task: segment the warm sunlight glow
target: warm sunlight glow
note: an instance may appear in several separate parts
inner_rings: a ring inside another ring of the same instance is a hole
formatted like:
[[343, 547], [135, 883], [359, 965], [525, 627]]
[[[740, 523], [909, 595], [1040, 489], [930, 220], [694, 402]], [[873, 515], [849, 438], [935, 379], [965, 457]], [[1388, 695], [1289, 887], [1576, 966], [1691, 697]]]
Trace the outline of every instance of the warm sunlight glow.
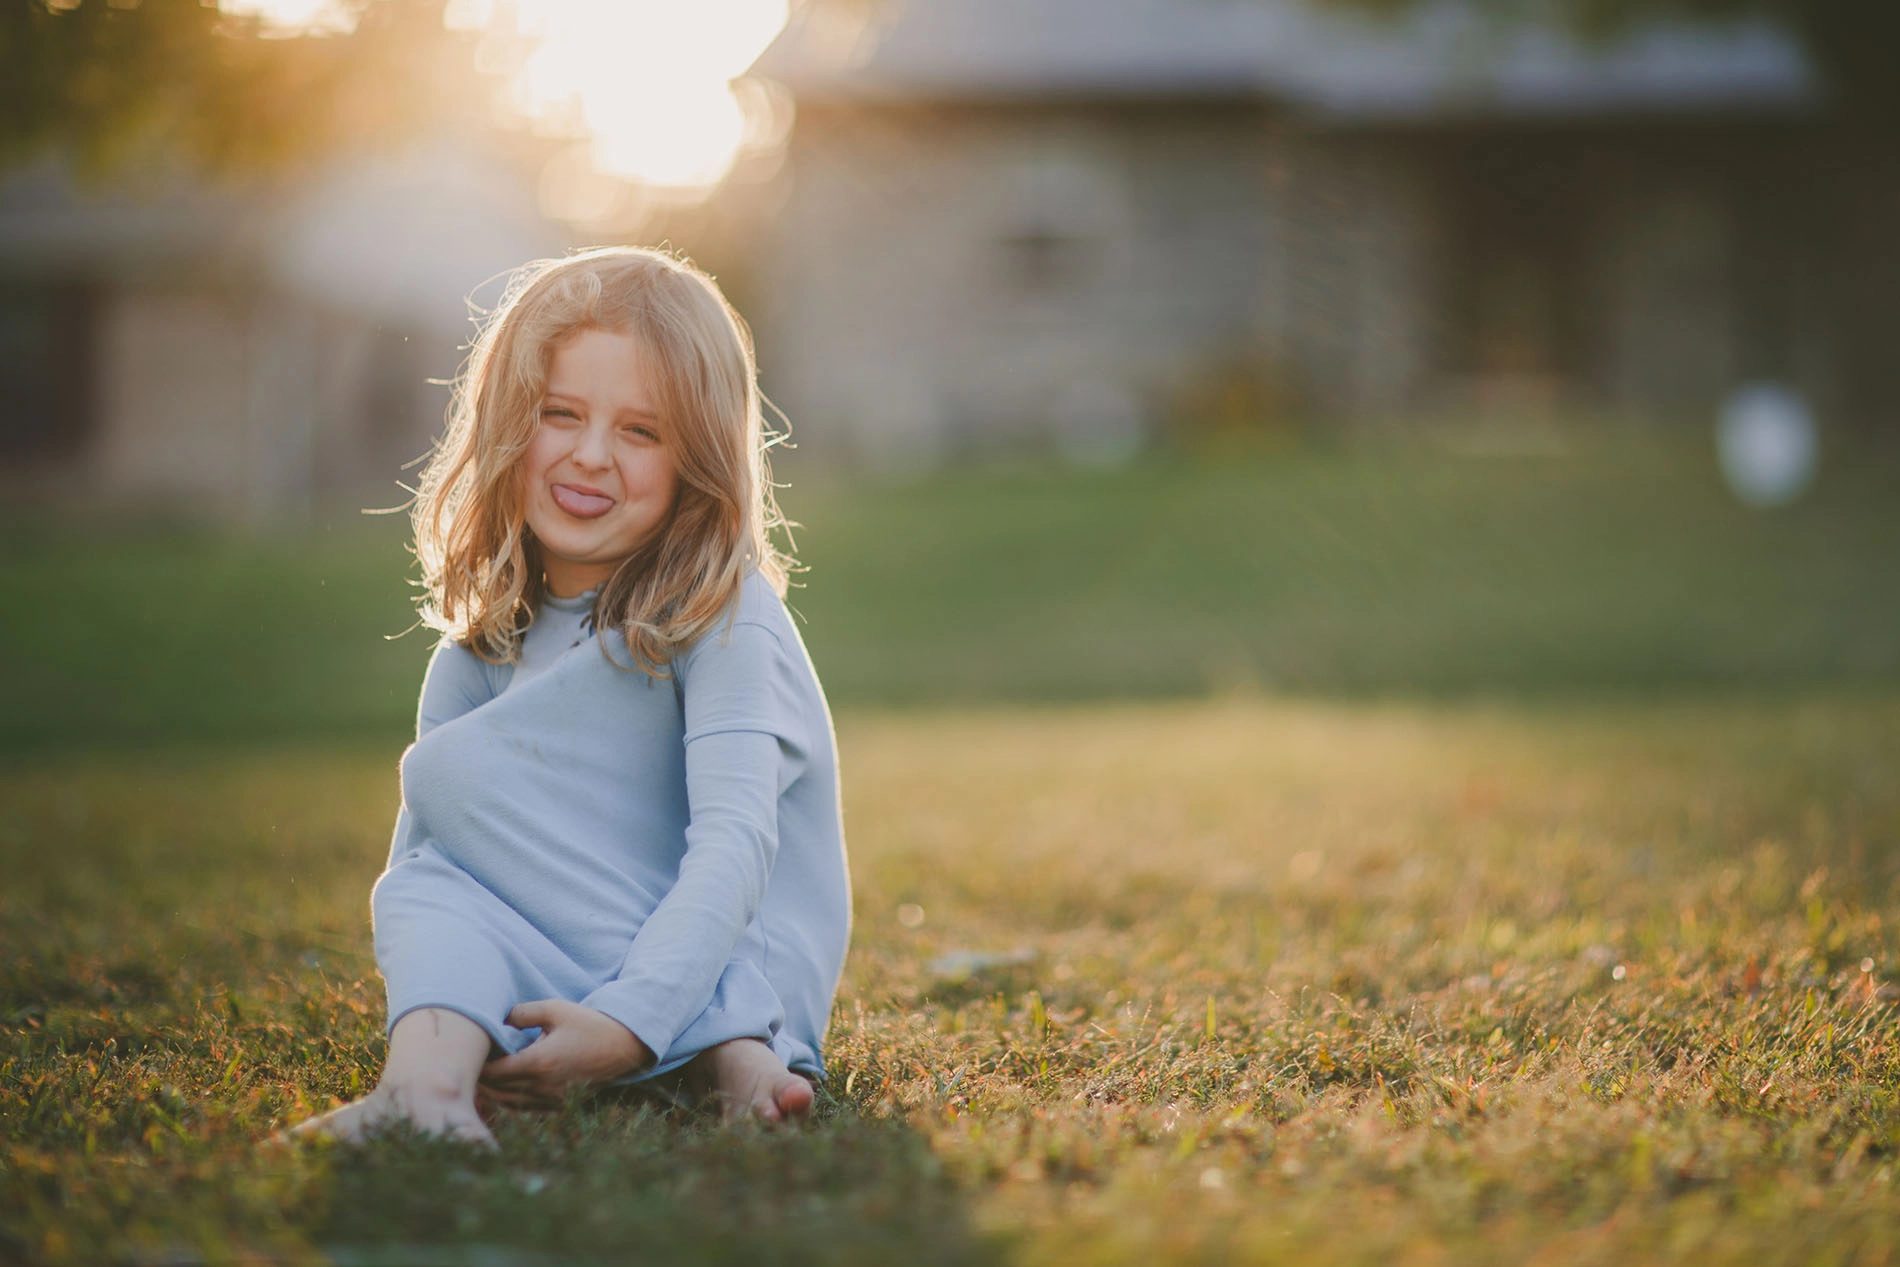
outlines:
[[513, 29], [535, 46], [512, 80], [514, 105], [522, 115], [551, 127], [578, 127], [590, 141], [594, 166], [605, 174], [678, 189], [714, 185], [731, 167], [747, 134], [747, 115], [731, 86], [780, 31], [788, 17], [788, 0], [518, 0], [512, 5], [454, 0], [444, 20], [463, 29], [492, 29], [512, 18]]
[[[625, 180], [679, 191], [714, 186], [729, 170], [746, 143], [773, 129], [755, 115], [771, 104], [759, 91], [736, 92], [732, 81], [740, 77], [786, 24], [789, 0], [446, 0], [443, 21], [452, 30], [482, 32], [491, 55], [477, 53], [487, 69], [510, 73], [508, 107], [514, 116], [548, 133], [571, 133], [587, 144], [586, 163], [594, 179]], [[218, 0], [223, 12], [257, 16], [270, 34], [333, 33], [353, 26], [357, 8], [343, 0]]]
[[224, 13], [259, 17], [266, 32], [282, 35], [314, 34], [347, 31], [353, 28], [357, 17], [350, 7], [339, 0], [219, 0], [218, 7]]

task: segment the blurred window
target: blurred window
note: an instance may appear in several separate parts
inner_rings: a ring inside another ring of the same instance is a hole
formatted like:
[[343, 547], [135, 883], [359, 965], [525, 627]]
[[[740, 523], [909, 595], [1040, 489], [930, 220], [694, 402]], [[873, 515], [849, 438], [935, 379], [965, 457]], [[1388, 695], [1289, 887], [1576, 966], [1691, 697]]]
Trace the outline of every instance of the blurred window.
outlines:
[[1001, 163], [1001, 222], [993, 236], [1002, 276], [1010, 287], [1024, 296], [1054, 296], [1075, 292], [1089, 283], [1123, 198], [1111, 167], [1086, 148], [1054, 138], [1040, 138]]
[[1052, 225], [1034, 224], [1023, 226], [1019, 231], [1005, 234], [998, 241], [1004, 254], [1006, 275], [1016, 284], [1026, 289], [1043, 290], [1070, 284], [1079, 279], [1086, 252], [1086, 242]]
[[71, 456], [83, 450], [94, 424], [92, 363], [94, 307], [90, 293], [79, 285], [0, 285], [0, 429], [0, 462], [9, 465]]

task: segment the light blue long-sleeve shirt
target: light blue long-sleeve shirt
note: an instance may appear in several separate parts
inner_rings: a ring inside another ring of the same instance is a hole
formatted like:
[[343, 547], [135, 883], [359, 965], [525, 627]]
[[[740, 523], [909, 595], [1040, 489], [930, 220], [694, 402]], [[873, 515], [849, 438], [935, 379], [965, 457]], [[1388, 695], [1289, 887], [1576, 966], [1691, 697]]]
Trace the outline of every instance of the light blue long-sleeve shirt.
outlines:
[[592, 636], [584, 627], [592, 599], [545, 599], [514, 666], [492, 666], [450, 641], [438, 647], [424, 680], [416, 741], [401, 761], [403, 798], [388, 865], [373, 894], [377, 957], [388, 987], [391, 1025], [416, 1007], [443, 1005], [473, 1018], [504, 1050], [520, 1050], [535, 1034], [505, 1024], [513, 1004], [552, 996], [579, 1001], [621, 1021], [660, 1058], [644, 1075], [663, 1072], [727, 1037], [762, 1037], [795, 1069], [822, 1075], [822, 1042], [849, 935], [850, 903], [832, 727], [816, 675], [782, 601], [755, 572], [745, 580], [731, 616], [674, 659], [670, 681], [636, 671], [617, 631]]

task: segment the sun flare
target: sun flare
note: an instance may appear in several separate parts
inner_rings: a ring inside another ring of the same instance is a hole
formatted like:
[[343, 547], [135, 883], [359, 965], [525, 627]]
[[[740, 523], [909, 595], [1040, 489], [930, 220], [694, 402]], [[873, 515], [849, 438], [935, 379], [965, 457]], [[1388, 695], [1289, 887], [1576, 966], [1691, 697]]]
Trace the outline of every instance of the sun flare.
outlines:
[[[501, 56], [512, 70], [504, 109], [518, 121], [547, 133], [575, 135], [589, 146], [589, 165], [600, 175], [668, 189], [709, 188], [725, 176], [750, 138], [760, 133], [760, 95], [735, 92], [734, 83], [787, 23], [789, 0], [448, 0], [443, 19], [449, 29], [482, 33], [489, 48], [527, 50], [524, 56]], [[347, 24], [350, 9], [338, 0], [219, 0], [222, 10], [258, 16], [267, 30], [281, 34], [335, 30]]]
[[746, 115], [731, 86], [786, 23], [787, 0], [520, 0], [516, 12], [519, 31], [537, 40], [537, 47], [512, 82], [517, 107], [530, 118], [551, 119], [576, 113], [593, 145], [595, 165], [605, 172], [663, 186], [690, 187], [714, 184], [728, 171], [746, 137]]

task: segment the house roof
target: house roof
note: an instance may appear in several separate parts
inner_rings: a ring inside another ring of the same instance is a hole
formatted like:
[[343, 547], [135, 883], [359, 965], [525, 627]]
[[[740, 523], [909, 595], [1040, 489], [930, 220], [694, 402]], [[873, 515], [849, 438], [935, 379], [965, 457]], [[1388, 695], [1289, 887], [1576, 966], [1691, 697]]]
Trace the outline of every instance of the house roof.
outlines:
[[752, 68], [808, 100], [989, 100], [1087, 98], [1237, 98], [1273, 101], [1316, 115], [1364, 122], [1497, 113], [1591, 114], [1666, 109], [1802, 110], [1818, 98], [1817, 79], [1797, 40], [1766, 20], [1699, 23], [1652, 21], [1597, 42], [1550, 22], [1506, 17], [1474, 0], [1425, 0], [1388, 20], [1302, 0], [881, 0], [856, 18], [832, 5], [807, 4]]
[[0, 279], [106, 280], [118, 285], [148, 279], [265, 282], [327, 306], [414, 326], [463, 332], [470, 316], [463, 297], [478, 286], [495, 292], [499, 274], [529, 258], [557, 254], [563, 243], [554, 226], [540, 217], [510, 174], [466, 147], [443, 144], [390, 156], [354, 155], [300, 178], [219, 183], [181, 166], [162, 172], [142, 186], [89, 188], [63, 163], [54, 159], [0, 175]]

